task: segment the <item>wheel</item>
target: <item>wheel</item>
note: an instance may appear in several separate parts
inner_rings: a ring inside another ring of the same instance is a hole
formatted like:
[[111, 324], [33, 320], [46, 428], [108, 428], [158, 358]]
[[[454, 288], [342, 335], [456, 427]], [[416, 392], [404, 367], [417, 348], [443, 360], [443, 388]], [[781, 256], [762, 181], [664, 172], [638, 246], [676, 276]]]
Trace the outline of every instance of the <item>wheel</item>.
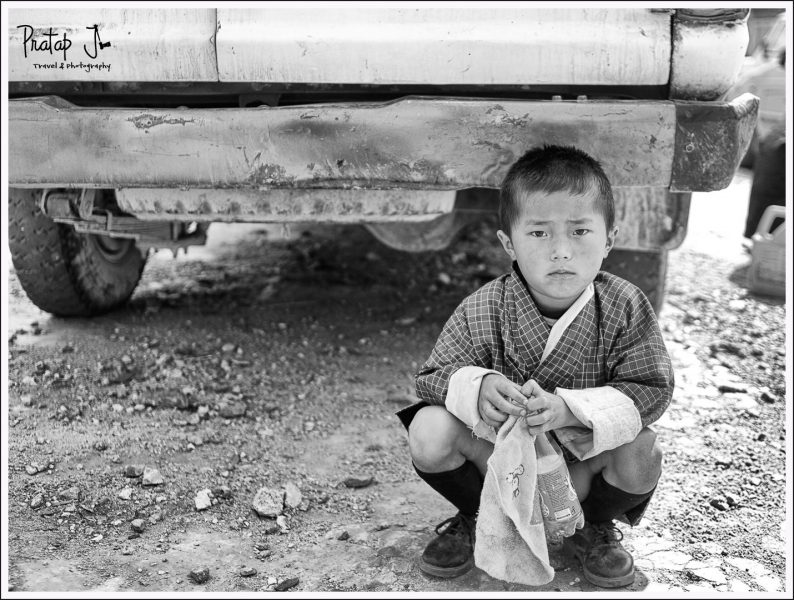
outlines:
[[667, 249], [645, 251], [614, 248], [605, 260], [602, 266], [603, 270], [619, 276], [629, 281], [640, 288], [650, 301], [657, 315], [660, 311], [663, 304], [668, 253]]
[[41, 213], [38, 202], [43, 190], [9, 188], [8, 210], [9, 214], [9, 247], [14, 268], [23, 288], [32, 302], [43, 310], [62, 317], [98, 315], [117, 308], [128, 300], [141, 277], [145, 259], [133, 240], [77, 233], [70, 226], [56, 223]]

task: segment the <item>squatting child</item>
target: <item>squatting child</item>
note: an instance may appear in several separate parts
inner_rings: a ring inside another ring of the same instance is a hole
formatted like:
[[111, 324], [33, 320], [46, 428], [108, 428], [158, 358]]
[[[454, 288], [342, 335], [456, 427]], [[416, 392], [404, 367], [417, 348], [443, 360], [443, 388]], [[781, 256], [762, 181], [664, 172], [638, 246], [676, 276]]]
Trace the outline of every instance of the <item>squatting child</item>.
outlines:
[[[651, 425], [669, 407], [674, 387], [673, 370], [651, 305], [642, 292], [631, 283], [599, 269], [613, 246], [617, 234], [611, 185], [598, 161], [574, 147], [547, 146], [530, 150], [511, 167], [501, 187], [498, 238], [512, 262], [512, 271], [490, 282], [463, 300], [445, 325], [430, 356], [416, 376], [416, 390], [421, 402], [397, 413], [408, 430], [411, 457], [418, 475], [459, 510], [457, 514], [436, 527], [437, 536], [426, 546], [419, 563], [423, 572], [440, 577], [458, 577], [473, 567], [474, 534], [487, 462], [495, 447], [482, 434], [483, 428], [496, 430], [512, 415], [523, 417], [531, 435], [552, 432], [563, 447], [571, 478], [585, 517], [585, 526], [563, 542], [582, 564], [585, 579], [600, 587], [621, 587], [634, 582], [634, 560], [621, 544], [622, 534], [613, 521], [617, 519], [635, 527], [643, 515], [661, 474], [662, 453]], [[457, 417], [463, 414], [476, 415], [472, 424]]]

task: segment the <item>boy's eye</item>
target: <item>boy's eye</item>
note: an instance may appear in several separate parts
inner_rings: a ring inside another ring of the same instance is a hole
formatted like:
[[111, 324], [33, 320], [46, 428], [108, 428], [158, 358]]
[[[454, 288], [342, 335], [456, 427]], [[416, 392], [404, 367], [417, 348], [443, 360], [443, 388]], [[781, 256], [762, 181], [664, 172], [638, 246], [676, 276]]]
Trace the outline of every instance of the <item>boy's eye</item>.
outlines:
[[591, 230], [584, 228], [579, 228], [581, 229], [577, 229], [574, 231], [574, 235], [578, 236], [582, 236], [590, 232]]
[[531, 231], [530, 230], [529, 235], [533, 237], [542, 237], [546, 236], [546, 232], [544, 231], [536, 230], [538, 231]]

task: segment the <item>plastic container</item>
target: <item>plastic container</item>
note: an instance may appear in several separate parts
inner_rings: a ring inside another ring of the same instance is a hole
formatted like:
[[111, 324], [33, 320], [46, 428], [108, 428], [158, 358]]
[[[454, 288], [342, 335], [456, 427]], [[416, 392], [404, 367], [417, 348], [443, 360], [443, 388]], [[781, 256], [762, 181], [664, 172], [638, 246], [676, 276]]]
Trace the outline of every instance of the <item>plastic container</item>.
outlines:
[[[776, 205], [768, 206], [761, 218], [756, 232], [752, 238], [753, 244], [751, 253], [752, 257], [747, 277], [748, 288], [755, 293], [785, 297], [786, 280], [785, 229], [785, 207]], [[771, 232], [772, 224], [777, 217], [783, 218], [784, 222]]]
[[541, 511], [543, 516], [547, 540], [554, 545], [561, 543], [563, 538], [573, 535], [577, 528], [581, 528], [584, 524], [584, 515], [571, 481], [569, 472], [561, 450], [554, 440], [549, 438], [546, 434], [536, 436], [535, 445], [537, 460], [537, 472]]

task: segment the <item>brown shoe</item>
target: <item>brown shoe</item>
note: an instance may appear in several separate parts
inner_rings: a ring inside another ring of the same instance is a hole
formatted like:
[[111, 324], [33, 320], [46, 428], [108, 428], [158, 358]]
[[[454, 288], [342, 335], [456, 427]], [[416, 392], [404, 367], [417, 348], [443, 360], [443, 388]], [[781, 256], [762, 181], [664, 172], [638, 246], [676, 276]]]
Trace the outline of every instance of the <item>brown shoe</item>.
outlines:
[[436, 577], [449, 578], [461, 576], [473, 568], [474, 564], [473, 554], [474, 550], [475, 526], [476, 520], [459, 513], [436, 526], [437, 537], [432, 540], [426, 547], [419, 561], [419, 569], [425, 573]]
[[635, 574], [633, 557], [620, 544], [623, 536], [612, 521], [597, 523], [587, 523], [571, 537], [565, 539], [564, 544], [568, 552], [573, 554], [581, 562], [585, 579], [596, 586], [607, 588], [615, 588], [629, 585], [634, 582]]

